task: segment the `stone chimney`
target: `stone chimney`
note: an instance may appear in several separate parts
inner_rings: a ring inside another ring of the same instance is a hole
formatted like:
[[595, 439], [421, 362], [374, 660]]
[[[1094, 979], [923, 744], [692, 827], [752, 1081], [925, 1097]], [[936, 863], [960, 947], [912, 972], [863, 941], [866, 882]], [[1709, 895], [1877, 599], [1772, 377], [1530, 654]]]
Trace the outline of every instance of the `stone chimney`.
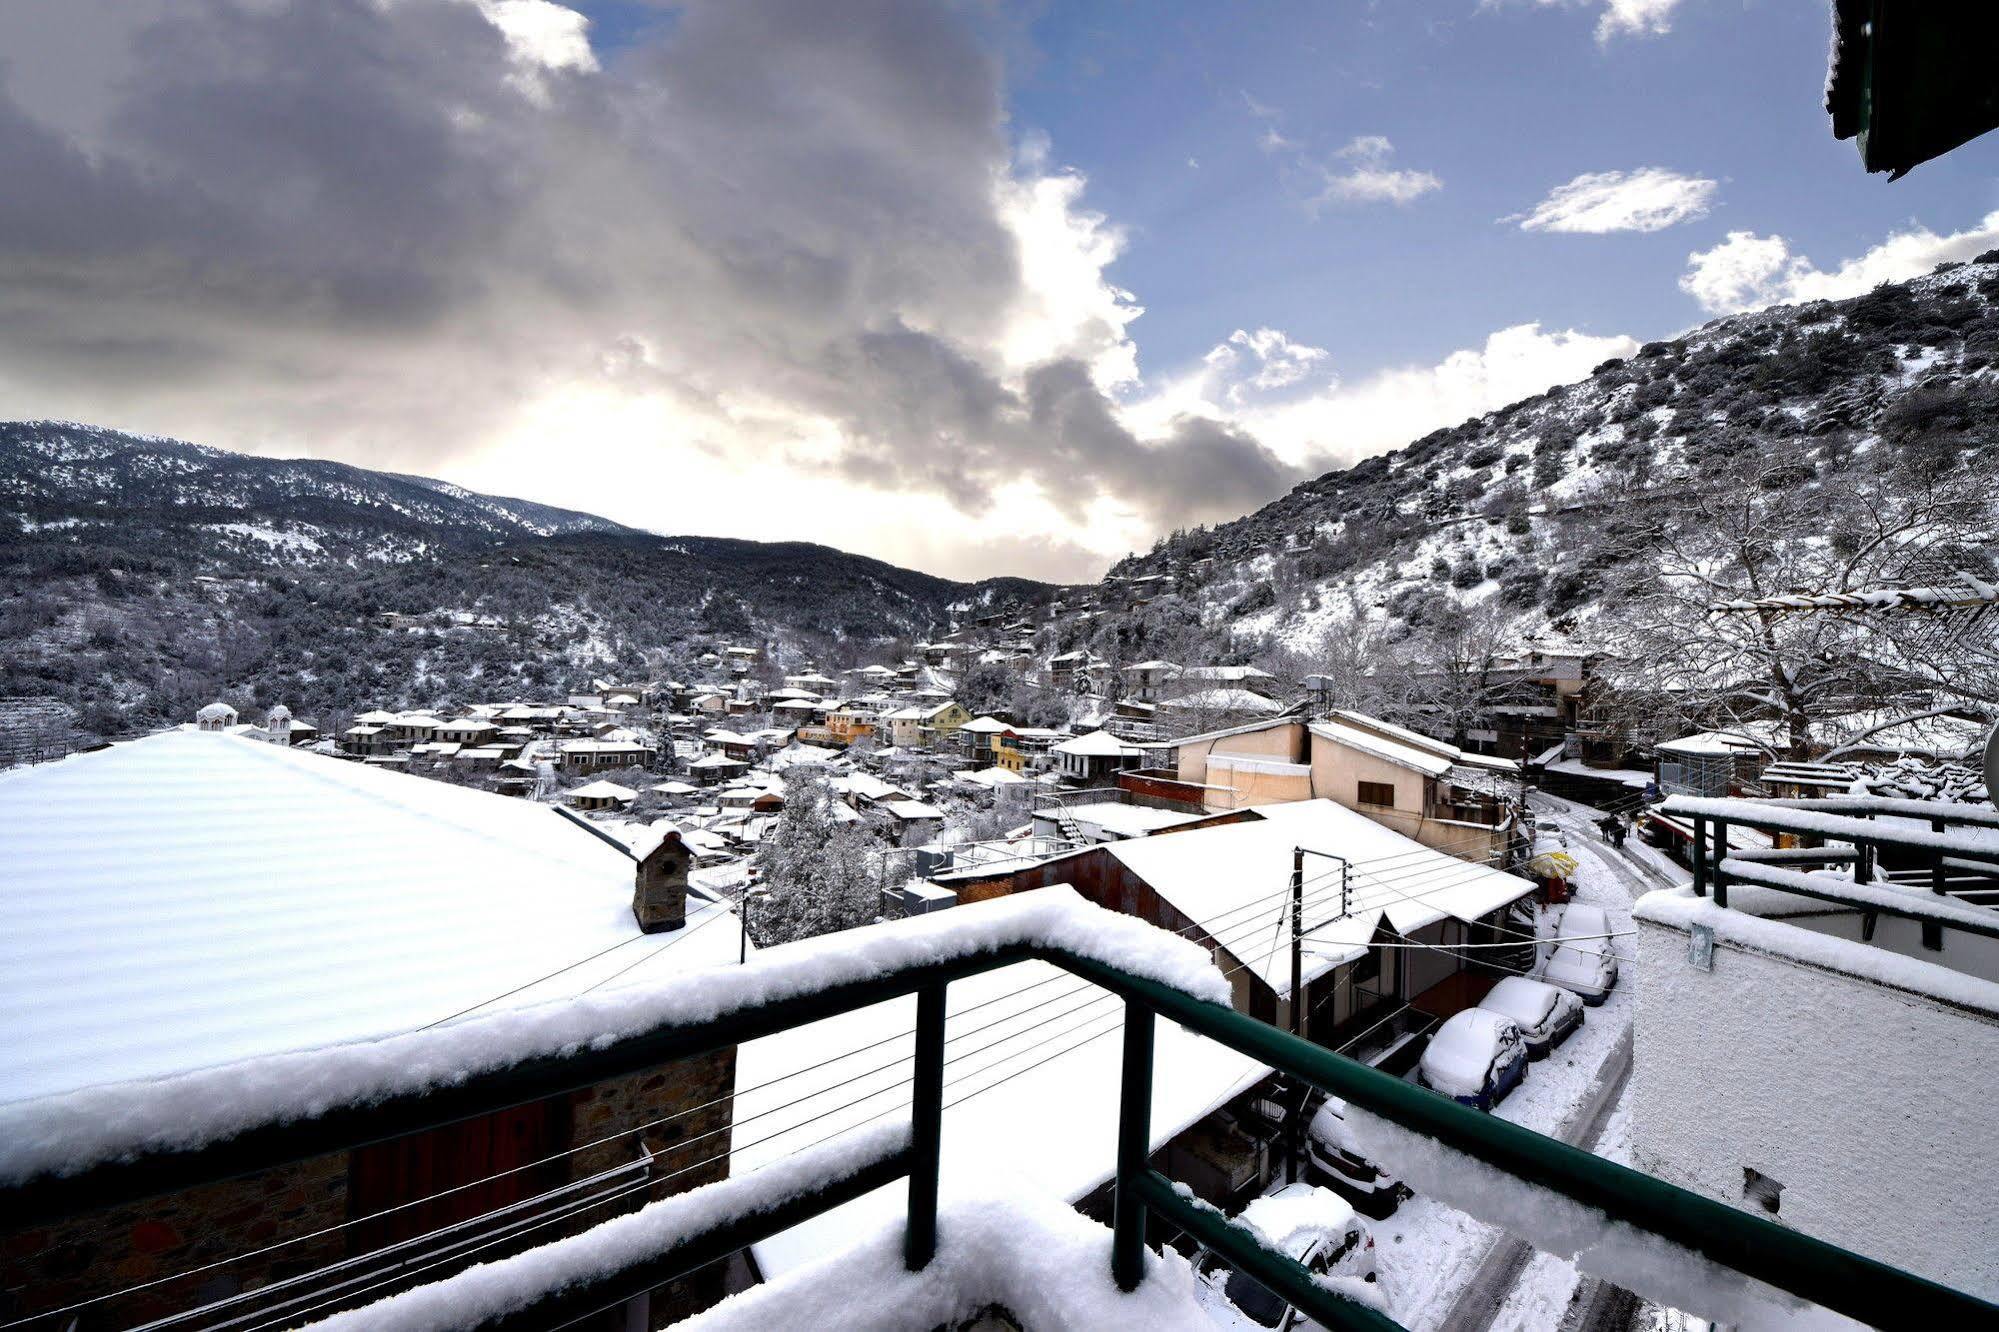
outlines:
[[684, 927], [691, 854], [677, 830], [666, 823], [655, 844], [637, 855], [633, 912], [642, 930], [647, 933], [669, 932]]

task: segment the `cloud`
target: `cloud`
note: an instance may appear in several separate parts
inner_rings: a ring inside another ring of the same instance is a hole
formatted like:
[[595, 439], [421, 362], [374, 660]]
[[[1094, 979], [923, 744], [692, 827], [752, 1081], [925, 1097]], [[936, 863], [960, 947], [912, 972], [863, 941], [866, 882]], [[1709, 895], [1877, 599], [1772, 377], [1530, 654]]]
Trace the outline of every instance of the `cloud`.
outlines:
[[[1228, 380], [1226, 391], [1229, 401], [1238, 405], [1247, 400], [1249, 389], [1264, 392], [1286, 388], [1303, 381], [1321, 369], [1330, 357], [1325, 349], [1295, 342], [1280, 330], [1261, 326], [1253, 332], [1238, 329], [1204, 356], [1204, 365], [1218, 376]], [[1237, 378], [1234, 374], [1247, 354], [1254, 366], [1246, 378]]]
[[1454, 424], [1562, 383], [1578, 380], [1604, 359], [1635, 353], [1638, 341], [1623, 335], [1597, 336], [1573, 330], [1544, 331], [1538, 324], [1528, 323], [1494, 331], [1478, 346], [1456, 350], [1435, 364], [1397, 367], [1350, 381], [1334, 381], [1310, 393], [1256, 397], [1240, 394], [1241, 367], [1222, 352], [1233, 351], [1225, 342], [1196, 369], [1164, 384], [1158, 392], [1126, 408], [1135, 428], [1151, 429], [1163, 420], [1206, 413], [1256, 437], [1276, 455], [1308, 475], [1396, 448], [1440, 426]]
[[1244, 92], [1243, 97], [1251, 115], [1263, 125], [1256, 142], [1263, 153], [1282, 159], [1284, 178], [1301, 192], [1306, 209], [1314, 214], [1339, 204], [1408, 203], [1443, 186], [1440, 178], [1428, 171], [1392, 167], [1393, 143], [1383, 135], [1359, 135], [1326, 158], [1312, 154], [1302, 141], [1285, 136], [1281, 131], [1282, 112]]
[[[1600, 0], [1601, 8], [1595, 31], [1597, 42], [1606, 44], [1622, 36], [1642, 37], [1661, 36], [1671, 32], [1671, 19], [1682, 0]], [[1587, 9], [1595, 7], [1599, 0], [1530, 0], [1537, 6], [1543, 8]], [[1507, 4], [1509, 0], [1480, 0], [1479, 9], [1497, 9]]]
[[1651, 233], [1707, 214], [1719, 185], [1714, 180], [1680, 174], [1664, 168], [1646, 167], [1629, 172], [1613, 171], [1583, 174], [1554, 189], [1526, 215], [1516, 215], [1522, 230], [1591, 234], [1631, 231]]
[[1820, 271], [1808, 257], [1795, 253], [1782, 235], [1759, 236], [1748, 230], [1730, 232], [1718, 246], [1689, 254], [1688, 268], [1678, 285], [1711, 313], [1723, 314], [1787, 303], [1841, 299], [1861, 294], [1880, 284], [1918, 276], [1947, 261], [1962, 261], [1999, 246], [1999, 211], [1993, 211], [1972, 228], [1942, 236], [1917, 223], [1829, 271]]
[[1335, 203], [1368, 203], [1385, 202], [1403, 205], [1442, 187], [1442, 181], [1431, 172], [1391, 167], [1394, 147], [1385, 136], [1357, 136], [1335, 155], [1351, 165], [1342, 167], [1319, 164], [1314, 166], [1322, 185], [1311, 205], [1316, 209]]
[[1663, 35], [1671, 31], [1671, 17], [1681, 0], [1605, 0], [1604, 11], [1599, 19], [1595, 35], [1600, 42], [1607, 42], [1620, 35], [1643, 36]]
[[1282, 490], [1294, 471], [1242, 431], [1204, 418], [1130, 431], [1106, 394], [1136, 383], [1135, 300], [1107, 276], [1126, 240], [1040, 139], [1013, 142], [997, 59], [964, 11], [914, 0], [691, 0], [634, 44], [599, 58], [584, 16], [551, 0], [77, 1], [73, 7], [0, 6], [0, 45], [12, 58], [0, 101], [0, 415], [93, 419], [255, 452], [330, 456], [562, 500], [657, 530], [796, 536], [972, 573], [975, 552], [1017, 552], [1024, 532], [1062, 560], [1116, 553], [1162, 527], [1254, 506]]

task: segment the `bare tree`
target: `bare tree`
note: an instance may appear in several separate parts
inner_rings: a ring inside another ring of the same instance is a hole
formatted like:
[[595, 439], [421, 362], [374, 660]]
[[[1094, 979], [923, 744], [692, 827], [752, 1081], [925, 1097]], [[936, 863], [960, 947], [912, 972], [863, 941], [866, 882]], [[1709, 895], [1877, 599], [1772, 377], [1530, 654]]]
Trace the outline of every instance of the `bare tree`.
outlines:
[[1489, 603], [1460, 608], [1412, 644], [1402, 707], [1407, 715], [1447, 734], [1455, 743], [1464, 744], [1471, 730], [1484, 725], [1493, 705], [1499, 701], [1513, 682], [1502, 666], [1513, 646], [1513, 631], [1505, 616]]
[[1861, 710], [1896, 709], [1912, 714], [1936, 709], [1939, 694], [1972, 703], [1993, 703], [1994, 677], [1975, 662], [1937, 658], [1849, 618], [1795, 612], [1768, 602], [1787, 594], [1847, 593], [1909, 580], [1941, 564], [1966, 568], [1988, 563], [1980, 547], [1991, 518], [1991, 499], [1960, 467], [1915, 476], [1859, 470], [1820, 477], [1803, 447], [1747, 448], [1697, 474], [1684, 474], [1649, 533], [1649, 556], [1621, 609], [1617, 636], [1628, 697], [1648, 699], [1653, 710], [1699, 726], [1777, 720], [1789, 754], [1809, 753], [1815, 722]]

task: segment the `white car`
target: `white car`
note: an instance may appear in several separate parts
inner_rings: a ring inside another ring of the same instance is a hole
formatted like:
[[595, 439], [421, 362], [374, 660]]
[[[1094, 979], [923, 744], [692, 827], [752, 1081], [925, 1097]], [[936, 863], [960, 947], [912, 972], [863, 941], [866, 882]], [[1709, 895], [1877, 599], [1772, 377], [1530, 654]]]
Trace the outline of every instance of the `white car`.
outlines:
[[1577, 994], [1587, 1006], [1601, 1005], [1616, 983], [1618, 971], [1608, 918], [1600, 908], [1574, 903], [1550, 912], [1543, 919], [1539, 961], [1533, 976]]
[[1584, 1004], [1577, 995], [1554, 985], [1520, 976], [1508, 976], [1500, 980], [1477, 1006], [1511, 1019], [1518, 1025], [1526, 1042], [1530, 1059], [1542, 1058], [1584, 1023]]
[[[1378, 1277], [1373, 1236], [1348, 1203], [1328, 1188], [1295, 1182], [1247, 1204], [1235, 1220], [1256, 1231], [1265, 1244], [1295, 1259], [1316, 1276], [1351, 1277], [1374, 1283]], [[1218, 1326], [1244, 1332], [1272, 1329], [1288, 1332], [1308, 1332], [1321, 1327], [1246, 1273], [1234, 1270], [1224, 1256], [1204, 1248], [1195, 1254], [1196, 1296], [1201, 1308]]]
[[1346, 1103], [1339, 1097], [1326, 1097], [1309, 1120], [1306, 1148], [1308, 1161], [1335, 1189], [1364, 1215], [1378, 1219], [1391, 1215], [1410, 1192], [1396, 1177], [1367, 1158], [1355, 1142], [1346, 1124]]
[[1524, 1078], [1528, 1059], [1526, 1044], [1519, 1027], [1512, 1019], [1482, 1008], [1470, 1008], [1453, 1015], [1441, 1025], [1424, 1050], [1418, 1065], [1418, 1077], [1423, 1085], [1479, 1110], [1490, 1110]]

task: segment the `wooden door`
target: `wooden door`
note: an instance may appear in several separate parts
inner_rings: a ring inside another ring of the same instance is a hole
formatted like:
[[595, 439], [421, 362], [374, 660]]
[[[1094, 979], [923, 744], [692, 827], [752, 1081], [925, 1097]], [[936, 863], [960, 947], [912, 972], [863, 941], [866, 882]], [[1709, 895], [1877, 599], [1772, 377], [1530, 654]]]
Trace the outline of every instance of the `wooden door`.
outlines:
[[[518, 1171], [567, 1147], [569, 1117], [565, 1098], [552, 1098], [356, 1150], [350, 1157], [348, 1204], [349, 1218], [376, 1217], [351, 1228], [350, 1252], [366, 1252], [481, 1215], [559, 1185], [568, 1177], [564, 1158]], [[426, 1200], [391, 1212], [385, 1210], [416, 1199]]]

